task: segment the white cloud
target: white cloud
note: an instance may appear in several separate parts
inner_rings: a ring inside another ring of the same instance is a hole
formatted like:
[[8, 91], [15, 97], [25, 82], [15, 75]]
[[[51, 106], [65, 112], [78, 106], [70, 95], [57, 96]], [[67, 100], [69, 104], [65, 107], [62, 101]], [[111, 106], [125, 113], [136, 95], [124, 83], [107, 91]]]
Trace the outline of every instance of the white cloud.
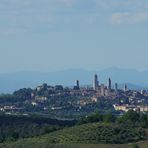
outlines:
[[94, 24], [99, 20], [100, 22], [109, 19], [112, 24], [132, 24], [141, 23], [147, 21], [148, 17], [148, 0], [0, 0], [0, 19], [1, 21], [0, 28], [6, 28], [7, 32], [17, 33], [20, 32], [33, 31], [31, 30], [39, 31], [45, 28], [49, 28], [53, 26], [61, 28], [66, 24], [70, 26], [74, 24]]
[[148, 21], [148, 13], [146, 12], [135, 12], [137, 13], [129, 12], [125, 12], [123, 13], [114, 13], [112, 14], [110, 19], [112, 24], [133, 24], [142, 23]]
[[146, 4], [147, 6], [148, 2], [147, 0], [94, 0], [96, 4], [98, 7], [99, 8], [103, 10], [104, 10], [108, 11], [106, 10], [113, 11], [111, 10], [115, 11], [121, 9], [119, 10], [128, 11], [126, 10], [131, 11], [137, 10], [136, 11], [140, 9], [143, 9], [145, 6]]
[[75, 0], [63, 0], [63, 1], [66, 5], [67, 6], [71, 6], [77, 1]]

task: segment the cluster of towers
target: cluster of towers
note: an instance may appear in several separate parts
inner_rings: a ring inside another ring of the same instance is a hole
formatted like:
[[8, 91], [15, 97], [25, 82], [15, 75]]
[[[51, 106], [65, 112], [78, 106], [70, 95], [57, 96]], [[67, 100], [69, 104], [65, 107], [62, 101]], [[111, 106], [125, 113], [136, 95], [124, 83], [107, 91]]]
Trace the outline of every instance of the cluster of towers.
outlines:
[[[96, 73], [94, 76], [93, 83], [93, 90], [97, 91], [97, 93], [98, 93], [102, 96], [107, 96], [111, 94], [112, 90], [112, 83], [111, 78], [108, 79], [108, 83], [106, 87], [104, 84], [99, 85], [98, 77]], [[115, 91], [118, 92], [118, 85], [116, 82], [115, 87]]]
[[[94, 75], [93, 84], [93, 89], [96, 91], [100, 89], [101, 90], [107, 89], [109, 93], [110, 91], [111, 93], [112, 87], [112, 82], [110, 77], [108, 80], [107, 88], [105, 85], [104, 87], [104, 84], [99, 85], [98, 76], [97, 74]], [[115, 86], [114, 89], [116, 93], [118, 90], [118, 85], [119, 84], [115, 83]], [[125, 93], [128, 89], [127, 86], [125, 83], [124, 89]]]
[[[97, 73], [96, 75], [95, 73], [93, 80], [93, 90], [97, 91], [100, 90], [100, 92], [102, 95], [105, 94], [112, 92], [112, 83], [111, 78], [108, 79], [108, 83], [106, 87], [104, 84], [99, 84], [98, 77]], [[79, 90], [80, 88], [79, 80], [76, 80], [76, 83], [74, 87], [75, 90]], [[115, 87], [114, 88], [115, 92], [118, 92], [118, 85], [119, 84], [115, 83]], [[124, 90], [125, 91], [127, 91], [127, 85], [125, 85]]]
[[[99, 85], [98, 77], [96, 73], [94, 76], [93, 84], [93, 88], [94, 90], [98, 90], [100, 86], [103, 86], [103, 84]], [[112, 83], [110, 77], [108, 80], [108, 84], [107, 88], [110, 92], [112, 88]], [[116, 82], [115, 86], [115, 89], [118, 90], [118, 84]]]

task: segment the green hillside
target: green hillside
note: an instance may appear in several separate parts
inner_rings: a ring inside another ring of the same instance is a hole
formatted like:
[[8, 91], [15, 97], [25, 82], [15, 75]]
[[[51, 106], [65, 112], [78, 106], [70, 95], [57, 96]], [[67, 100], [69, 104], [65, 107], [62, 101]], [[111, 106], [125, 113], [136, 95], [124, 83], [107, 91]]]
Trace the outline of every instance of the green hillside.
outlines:
[[[111, 147], [118, 148], [133, 147], [130, 145], [126, 144], [121, 145], [117, 145], [115, 144], [122, 143], [132, 143], [143, 140], [147, 138], [146, 136], [148, 132], [148, 131], [145, 130], [141, 128], [135, 127], [135, 128], [129, 125], [111, 124], [112, 123], [107, 124], [103, 123], [88, 123], [90, 124], [79, 125], [51, 133], [47, 135], [31, 138], [19, 140], [15, 142], [9, 142], [1, 144], [0, 145], [1, 148], [52, 148], [84, 148], [98, 148], [96, 147], [105, 148], [109, 148]], [[144, 148], [148, 148], [148, 143], [144, 142], [146, 143], [141, 143], [141, 147]], [[92, 143], [96, 144], [98, 145], [91, 145]], [[110, 144], [108, 145], [103, 145], [105, 144]]]
[[60, 144], [52, 145], [47, 143], [43, 144], [42, 143], [37, 145], [38, 144], [33, 144], [32, 142], [32, 146], [30, 143], [25, 143], [24, 145], [22, 144], [17, 143], [17, 145], [15, 144], [9, 145], [11, 144], [7, 145], [0, 146], [0, 148], [138, 148], [134, 146], [137, 145], [135, 146], [139, 146], [139, 148], [148, 148], [148, 141], [145, 142], [143, 142], [135, 144], [125, 144], [121, 145], [117, 144], [119, 145], [115, 144]]

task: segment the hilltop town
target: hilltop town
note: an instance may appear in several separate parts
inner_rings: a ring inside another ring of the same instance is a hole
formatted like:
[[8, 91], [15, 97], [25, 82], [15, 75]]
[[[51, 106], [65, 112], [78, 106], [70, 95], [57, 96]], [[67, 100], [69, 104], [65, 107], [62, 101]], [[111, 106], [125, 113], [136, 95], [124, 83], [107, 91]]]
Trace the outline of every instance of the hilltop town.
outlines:
[[116, 82], [113, 86], [111, 78], [109, 78], [107, 86], [99, 82], [97, 73], [95, 74], [93, 80], [93, 87], [81, 87], [79, 80], [76, 80], [76, 84], [72, 87], [74, 88], [68, 87], [64, 87], [61, 85], [52, 86], [45, 84], [38, 86], [34, 89], [28, 88], [21, 89], [17, 91], [10, 95], [0, 95], [0, 108], [1, 112], [8, 114], [22, 114], [27, 115], [31, 113], [36, 113], [53, 116], [64, 117], [72, 117], [82, 115], [86, 115], [93, 112], [98, 111], [104, 113], [110, 111], [116, 114], [119, 114], [123, 112], [126, 112], [131, 109], [137, 111], [143, 112], [148, 111], [148, 92], [145, 90], [130, 90], [126, 84], [123, 89], [119, 89]]

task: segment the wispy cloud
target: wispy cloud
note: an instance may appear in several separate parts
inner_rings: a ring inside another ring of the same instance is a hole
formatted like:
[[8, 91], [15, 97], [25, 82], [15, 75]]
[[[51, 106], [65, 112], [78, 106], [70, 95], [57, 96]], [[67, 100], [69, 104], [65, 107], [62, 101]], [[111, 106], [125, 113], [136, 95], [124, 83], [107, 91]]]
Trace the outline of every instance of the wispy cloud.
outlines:
[[[85, 25], [85, 23], [92, 24], [97, 22], [99, 17], [95, 17], [100, 15], [99, 22], [102, 17], [102, 22], [105, 20], [109, 20], [109, 23], [121, 25], [119, 24], [133, 24], [142, 23], [148, 21], [148, 0], [0, 0], [0, 18], [1, 22], [0, 27], [2, 31], [7, 30], [5, 31], [13, 33], [18, 32], [23, 33], [21, 32], [39, 31], [44, 28], [49, 29], [53, 26], [58, 28], [63, 26], [67, 23], [71, 27], [70, 23], [73, 24], [80, 23]], [[106, 23], [108, 22], [103, 22]]]
[[77, 0], [61, 0], [65, 3], [63, 4], [66, 4], [66, 6], [71, 6], [77, 2]]
[[148, 21], [148, 13], [146, 12], [139, 12], [135, 13], [131, 12], [125, 12], [123, 13], [113, 13], [111, 16], [111, 23], [114, 24], [134, 24], [146, 22]]

